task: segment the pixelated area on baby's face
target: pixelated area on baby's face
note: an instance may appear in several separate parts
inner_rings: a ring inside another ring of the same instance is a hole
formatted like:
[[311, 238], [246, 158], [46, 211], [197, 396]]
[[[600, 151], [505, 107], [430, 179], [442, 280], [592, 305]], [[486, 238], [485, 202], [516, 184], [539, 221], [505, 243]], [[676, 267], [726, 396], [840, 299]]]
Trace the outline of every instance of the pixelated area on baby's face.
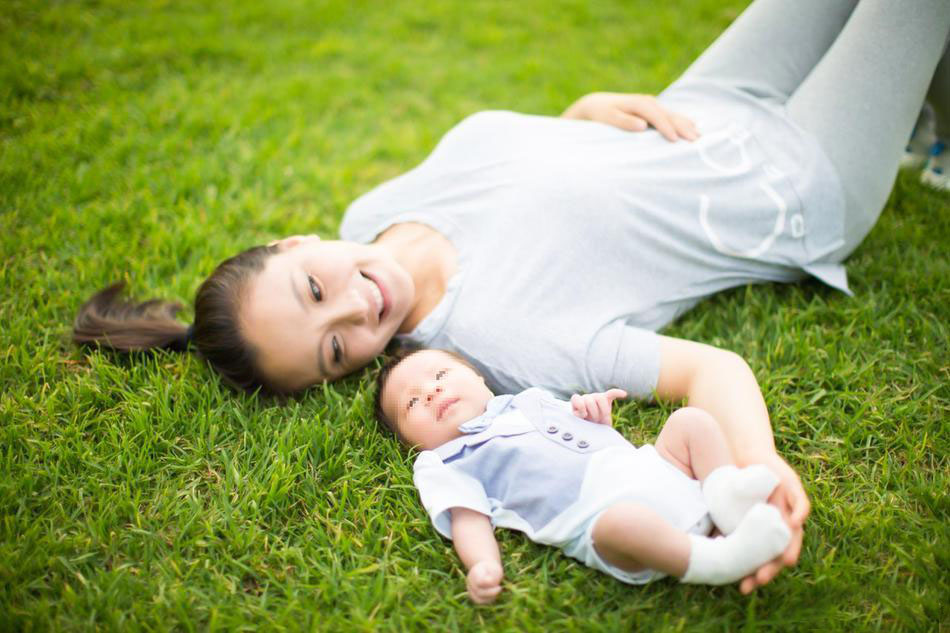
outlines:
[[483, 413], [493, 395], [488, 389], [484, 381], [472, 368], [450, 355], [437, 350], [422, 350], [408, 356], [392, 369], [382, 391], [381, 400], [383, 411], [395, 425], [401, 437], [409, 444], [425, 449], [434, 448], [461, 435], [458, 426]]

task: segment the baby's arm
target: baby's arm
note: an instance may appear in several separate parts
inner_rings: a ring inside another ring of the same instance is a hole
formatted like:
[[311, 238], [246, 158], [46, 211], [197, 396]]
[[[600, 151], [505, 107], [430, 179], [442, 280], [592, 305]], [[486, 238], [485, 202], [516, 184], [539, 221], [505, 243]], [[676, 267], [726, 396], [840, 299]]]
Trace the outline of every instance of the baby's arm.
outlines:
[[494, 537], [493, 528], [488, 517], [481, 513], [464, 507], [455, 507], [451, 509], [452, 523], [452, 536], [454, 547], [468, 572], [466, 584], [470, 598], [478, 604], [486, 604], [494, 601], [500, 592], [503, 572], [498, 544]]
[[627, 398], [627, 392], [620, 389], [609, 389], [608, 391], [581, 395], [576, 393], [571, 397], [572, 413], [578, 417], [593, 422], [612, 426], [611, 412], [613, 401], [618, 398]]

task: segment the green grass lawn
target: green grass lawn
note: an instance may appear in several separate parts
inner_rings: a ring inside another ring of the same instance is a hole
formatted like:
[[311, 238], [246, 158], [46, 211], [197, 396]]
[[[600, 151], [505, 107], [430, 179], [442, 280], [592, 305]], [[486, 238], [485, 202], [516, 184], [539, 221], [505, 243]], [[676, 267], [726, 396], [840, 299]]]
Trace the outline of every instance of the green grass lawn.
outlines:
[[[411, 484], [411, 456], [377, 433], [372, 419], [370, 371], [281, 405], [232, 394], [197, 357], [165, 353], [137, 361], [76, 350], [69, 341], [70, 323], [83, 299], [112, 280], [126, 279], [136, 295], [180, 299], [187, 322], [194, 290], [219, 260], [250, 245], [293, 233], [334, 234], [347, 202], [374, 185], [415, 165], [456, 121], [477, 110], [495, 108], [556, 115], [578, 96], [596, 90], [659, 92], [740, 12], [743, 0], [696, 0], [678, 8], [642, 1], [382, 2], [280, 0], [215, 2], [94, 0], [66, 2], [5, 1], [0, 12], [0, 490], [0, 630], [92, 629], [205, 630], [674, 630], [940, 631], [950, 626], [950, 523], [948, 519], [950, 263], [950, 197], [925, 190], [911, 173], [903, 173], [877, 227], [849, 262], [854, 299], [812, 282], [793, 286], [756, 286], [725, 293], [689, 312], [669, 333], [733, 349], [750, 361], [769, 403], [779, 449], [801, 474], [813, 504], [800, 563], [750, 598], [729, 587], [680, 586], [670, 579], [639, 588], [626, 586], [508, 531], [499, 534], [506, 566], [505, 594], [495, 606], [475, 607], [465, 599], [463, 573], [450, 545], [432, 531]], [[637, 441], [651, 441], [670, 408], [622, 406], [618, 425]]]

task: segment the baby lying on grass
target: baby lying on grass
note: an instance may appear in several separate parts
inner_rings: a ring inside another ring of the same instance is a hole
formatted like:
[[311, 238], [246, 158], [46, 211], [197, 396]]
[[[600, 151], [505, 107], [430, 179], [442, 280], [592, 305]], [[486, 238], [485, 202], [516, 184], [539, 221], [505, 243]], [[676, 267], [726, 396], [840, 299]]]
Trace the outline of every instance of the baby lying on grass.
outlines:
[[[728, 584], [743, 578], [785, 550], [791, 535], [777, 508], [765, 503], [779, 479], [762, 464], [737, 469], [717, 422], [703, 410], [685, 407], [670, 415], [654, 445], [633, 446], [610, 426], [612, 401], [627, 394], [619, 390], [573, 397], [569, 404], [537, 388], [495, 398], [477, 372], [460, 357], [438, 350], [419, 350], [389, 364], [379, 374], [376, 402], [377, 417], [405, 444], [423, 449], [414, 464], [414, 481], [437, 532], [450, 539], [467, 570], [467, 592], [475, 603], [490, 603], [500, 594], [503, 569], [493, 530], [496, 525], [523, 531], [534, 541], [559, 547], [567, 554], [626, 583], [642, 584], [670, 574], [687, 583]], [[716, 527], [725, 537], [710, 536]]]

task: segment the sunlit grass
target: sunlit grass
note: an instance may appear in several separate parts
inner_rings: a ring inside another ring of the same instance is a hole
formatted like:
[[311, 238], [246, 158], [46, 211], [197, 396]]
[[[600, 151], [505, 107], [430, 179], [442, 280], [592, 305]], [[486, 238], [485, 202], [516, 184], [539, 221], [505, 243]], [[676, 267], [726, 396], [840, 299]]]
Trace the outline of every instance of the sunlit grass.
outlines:
[[[779, 449], [801, 473], [814, 504], [800, 564], [750, 599], [733, 588], [682, 586], [667, 580], [638, 589], [623, 585], [511, 533], [500, 533], [508, 580], [502, 600], [487, 609], [470, 606], [455, 553], [431, 529], [411, 485], [411, 456], [378, 434], [372, 421], [369, 371], [282, 405], [231, 394], [196, 357], [162, 354], [137, 361], [75, 350], [67, 338], [78, 304], [108, 282], [124, 278], [137, 295], [176, 298], [188, 305], [198, 284], [220, 259], [247, 246], [296, 232], [333, 235], [349, 200], [421, 160], [453, 122], [488, 107], [556, 115], [578, 96], [594, 90], [660, 91], [739, 13], [743, 1], [696, 1], [681, 9], [654, 2], [242, 2], [6, 2], [0, 14], [0, 343], [0, 629], [309, 629], [690, 630], [938, 630], [948, 622], [948, 402], [950, 198], [923, 189], [911, 173], [902, 174], [879, 224], [850, 261], [853, 300], [813, 282], [794, 286], [757, 286], [724, 293], [693, 310], [669, 332], [735, 350], [750, 361], [769, 403]], [[652, 440], [669, 408], [624, 406], [620, 426], [640, 442]]]

